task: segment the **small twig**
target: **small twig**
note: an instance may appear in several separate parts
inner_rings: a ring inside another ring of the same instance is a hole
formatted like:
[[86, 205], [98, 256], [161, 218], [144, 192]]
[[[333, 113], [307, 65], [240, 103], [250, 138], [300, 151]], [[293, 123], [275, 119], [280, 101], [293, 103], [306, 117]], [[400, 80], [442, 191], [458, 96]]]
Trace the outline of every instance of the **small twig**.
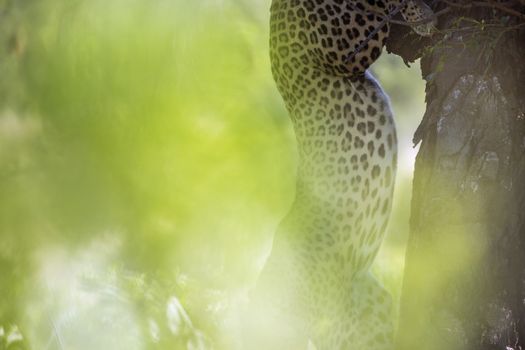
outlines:
[[467, 4], [461, 4], [448, 0], [440, 0], [443, 2], [452, 7], [469, 9], [475, 7], [484, 7], [493, 8], [520, 18], [525, 19], [525, 14], [522, 13], [506, 6], [505, 7], [506, 3], [488, 2], [474, 1]]
[[396, 8], [383, 19], [380, 23], [363, 41], [350, 55], [348, 55], [344, 61], [345, 64], [348, 64], [372, 39], [380, 30], [392, 20], [392, 17], [396, 15], [406, 4], [407, 0], [402, 0]]
[[[525, 26], [525, 22], [510, 27], [503, 25], [495, 23], [489, 23], [483, 24], [484, 28], [499, 28], [503, 29], [504, 32], [506, 32], [521, 28], [521, 27]], [[453, 33], [467, 31], [472, 31], [479, 30], [480, 25], [476, 25], [474, 26], [464, 27], [441, 30], [440, 33]]]
[[52, 341], [53, 333], [56, 340], [56, 341], [60, 350], [63, 350], [64, 348], [63, 342], [59, 331], [57, 326], [55, 322], [51, 316], [49, 316], [50, 322], [52, 326], [53, 332], [49, 341], [46, 347], [47, 350], [52, 343]]
[[452, 9], [448, 7], [437, 12], [432, 16], [418, 21], [412, 22], [401, 21], [392, 19], [391, 18], [390, 23], [395, 24], [411, 27], [418, 25], [425, 24], [451, 11]]
[[389, 23], [399, 25], [410, 27], [427, 23], [437, 18], [442, 15], [447, 13], [451, 11], [451, 8], [446, 8], [441, 10], [437, 12], [432, 16], [419, 21], [413, 22], [409, 22], [392, 19], [393, 15], [394, 16], [404, 7], [407, 0], [400, 3], [392, 12], [387, 15], [382, 14], [375, 11], [364, 11], [357, 8], [353, 5], [349, 3], [352, 9], [361, 14], [366, 15], [370, 14], [374, 14], [382, 18], [382, 22], [380, 22], [379, 26], [374, 29], [365, 39], [344, 61], [345, 64], [348, 64], [352, 58], [356, 56], [372, 39], [383, 27]]

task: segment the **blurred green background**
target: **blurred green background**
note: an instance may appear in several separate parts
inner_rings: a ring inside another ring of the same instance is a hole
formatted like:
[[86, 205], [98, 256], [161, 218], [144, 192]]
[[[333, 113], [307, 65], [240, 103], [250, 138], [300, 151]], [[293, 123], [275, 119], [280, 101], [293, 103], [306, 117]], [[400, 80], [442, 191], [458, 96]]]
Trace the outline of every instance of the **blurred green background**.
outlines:
[[[0, 348], [57, 349], [166, 349], [207, 348], [230, 349], [238, 345], [237, 313], [265, 260], [276, 227], [292, 202], [295, 179], [296, 153], [292, 126], [271, 77], [268, 53], [268, 24], [270, 0], [61, 0], [0, 0], [0, 261]], [[384, 54], [372, 70], [391, 98], [399, 130], [400, 152], [395, 204], [388, 235], [373, 270], [395, 297], [399, 297], [408, 224], [412, 171], [415, 152], [410, 141], [424, 107], [424, 86], [417, 67], [407, 68], [399, 58]]]

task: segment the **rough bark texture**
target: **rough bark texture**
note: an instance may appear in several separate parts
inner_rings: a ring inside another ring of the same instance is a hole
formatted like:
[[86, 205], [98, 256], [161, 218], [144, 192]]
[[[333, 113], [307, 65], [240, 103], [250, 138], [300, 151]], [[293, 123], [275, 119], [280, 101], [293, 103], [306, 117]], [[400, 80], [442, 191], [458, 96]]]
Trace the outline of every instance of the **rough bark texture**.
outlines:
[[[504, 32], [486, 27], [482, 32], [461, 29], [446, 37], [440, 35], [432, 40], [418, 40], [403, 28], [394, 28], [387, 48], [410, 62], [424, 53], [421, 61], [423, 76], [427, 82], [427, 110], [413, 141], [422, 143], [416, 162], [410, 231], [396, 350], [429, 349], [525, 349], [525, 33], [522, 27]], [[440, 18], [439, 29], [450, 29], [461, 15], [491, 21], [498, 16], [507, 21], [509, 28], [517, 22], [490, 9], [454, 11]], [[459, 28], [470, 25], [460, 23]]]

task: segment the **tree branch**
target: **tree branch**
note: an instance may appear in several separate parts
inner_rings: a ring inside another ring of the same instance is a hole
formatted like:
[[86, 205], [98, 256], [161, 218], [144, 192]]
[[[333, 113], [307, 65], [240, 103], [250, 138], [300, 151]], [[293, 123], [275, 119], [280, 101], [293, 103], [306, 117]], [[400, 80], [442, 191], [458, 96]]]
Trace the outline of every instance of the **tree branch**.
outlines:
[[[386, 25], [393, 24], [412, 27], [416, 25], [424, 24], [440, 16], [449, 12], [454, 8], [462, 8], [466, 9], [478, 7], [485, 7], [495, 9], [525, 20], [525, 14], [518, 11], [510, 7], [516, 4], [514, 1], [510, 1], [503, 3], [498, 3], [493, 0], [485, 1], [474, 1], [467, 4], [462, 4], [449, 0], [438, 0], [438, 2], [444, 3], [449, 6], [437, 12], [432, 17], [416, 22], [399, 21], [392, 18], [403, 9], [406, 4], [407, 0], [402, 0], [395, 9], [387, 15], [378, 12], [371, 9], [363, 10], [359, 9], [347, 0], [347, 4], [355, 11], [363, 15], [373, 14], [383, 19], [379, 24], [356, 48], [355, 50], [344, 59], [344, 63], [348, 64], [358, 53], [362, 51], [378, 32]], [[521, 27], [521, 23], [516, 26], [511, 27], [512, 29]], [[525, 0], [518, 0], [520, 4], [525, 4]], [[489, 27], [491, 25], [481, 24], [485, 27]], [[474, 29], [471, 26], [469, 30]]]
[[[457, 3], [453, 1], [447, 0], [439, 0], [442, 2], [452, 7], [469, 9], [476, 7], [482, 7], [493, 8], [512, 15], [525, 20], [525, 14], [518, 11], [507, 6], [513, 4], [513, 2], [502, 3], [498, 3], [493, 1], [488, 2], [478, 1], [473, 1], [467, 4], [463, 4]], [[521, 3], [525, 2], [525, 1], [521, 0]]]

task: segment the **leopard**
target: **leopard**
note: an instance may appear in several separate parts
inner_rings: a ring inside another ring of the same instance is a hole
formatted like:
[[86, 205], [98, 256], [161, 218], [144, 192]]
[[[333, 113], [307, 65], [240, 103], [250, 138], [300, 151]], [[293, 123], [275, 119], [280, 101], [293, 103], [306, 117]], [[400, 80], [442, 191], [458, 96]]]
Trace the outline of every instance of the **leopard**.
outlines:
[[291, 119], [296, 138], [298, 163], [294, 201], [289, 211], [279, 225], [273, 239], [271, 251], [257, 283], [253, 297], [255, 308], [255, 327], [258, 334], [250, 349], [390, 349], [393, 339], [393, 303], [390, 295], [371, 273], [371, 268], [384, 237], [392, 205], [397, 162], [397, 140], [395, 124], [389, 99], [368, 69], [380, 56], [390, 31], [390, 20], [398, 11], [417, 34], [424, 36], [432, 35], [435, 22], [431, 9], [421, 0], [273, 0], [270, 12], [270, 54], [272, 75]]

